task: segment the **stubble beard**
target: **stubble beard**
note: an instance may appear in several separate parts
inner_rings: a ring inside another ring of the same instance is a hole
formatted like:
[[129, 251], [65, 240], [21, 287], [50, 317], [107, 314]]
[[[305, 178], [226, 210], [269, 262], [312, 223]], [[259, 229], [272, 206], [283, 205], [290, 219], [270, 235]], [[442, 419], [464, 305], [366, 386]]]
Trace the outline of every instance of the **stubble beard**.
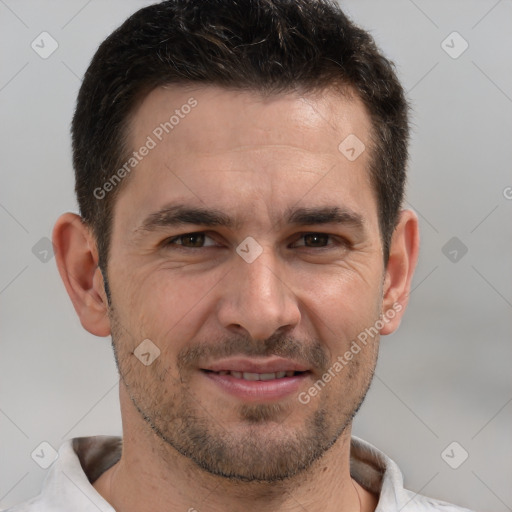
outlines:
[[[187, 388], [187, 377], [171, 378], [175, 386], [169, 386], [169, 373], [160, 360], [155, 360], [151, 371], [152, 383], [143, 377], [150, 367], [143, 366], [129, 350], [122, 349], [122, 338], [114, 310], [111, 308], [112, 343], [117, 367], [122, 381], [135, 408], [163, 445], [160, 451], [164, 460], [175, 456], [174, 450], [195, 463], [198, 467], [212, 475], [240, 482], [276, 482], [288, 479], [308, 469], [326, 453], [351, 424], [353, 418], [363, 402], [372, 379], [376, 362], [376, 355], [372, 365], [364, 370], [363, 383], [349, 405], [342, 396], [337, 398], [323, 389], [324, 397], [314, 397], [322, 403], [310, 412], [300, 427], [286, 426], [286, 419], [293, 411], [287, 413], [282, 404], [243, 404], [236, 408], [237, 423], [226, 424], [222, 420], [222, 414], [215, 416], [205, 410], [198, 397], [193, 396]], [[305, 407], [298, 402], [291, 407]], [[351, 372], [356, 373], [357, 364]]]

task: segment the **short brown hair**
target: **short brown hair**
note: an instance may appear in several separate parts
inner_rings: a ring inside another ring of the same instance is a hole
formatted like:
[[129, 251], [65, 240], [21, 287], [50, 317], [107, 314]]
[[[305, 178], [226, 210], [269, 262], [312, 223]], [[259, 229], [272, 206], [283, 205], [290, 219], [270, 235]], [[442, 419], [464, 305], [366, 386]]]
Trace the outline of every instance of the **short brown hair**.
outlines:
[[405, 185], [408, 137], [408, 108], [404, 93], [390, 62], [379, 52], [372, 37], [349, 20], [334, 1], [326, 0], [170, 0], [141, 9], [131, 16], [100, 45], [87, 70], [79, 92], [72, 124], [73, 154], [77, 198], [82, 218], [91, 227], [98, 244], [100, 268], [106, 272], [111, 234], [114, 202], [126, 179], [103, 198], [98, 199], [95, 193], [128, 158], [133, 148], [127, 148], [126, 135], [131, 113], [138, 101], [156, 87], [169, 84], [210, 84], [232, 89], [270, 93], [320, 90], [340, 84], [356, 92], [365, 104], [373, 125], [370, 174], [377, 198], [380, 228], [386, 263], [388, 258], [390, 242], [400, 211]]

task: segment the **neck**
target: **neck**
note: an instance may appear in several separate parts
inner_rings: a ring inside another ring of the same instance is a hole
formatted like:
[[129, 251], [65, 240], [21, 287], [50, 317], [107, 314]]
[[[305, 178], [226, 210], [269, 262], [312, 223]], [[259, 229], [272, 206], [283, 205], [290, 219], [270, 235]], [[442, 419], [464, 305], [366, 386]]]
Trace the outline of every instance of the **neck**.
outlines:
[[295, 476], [278, 482], [244, 482], [231, 480], [208, 473], [161, 440], [140, 417], [139, 413], [127, 401], [121, 390], [123, 414], [123, 449], [121, 459], [101, 476], [93, 485], [106, 501], [110, 503], [117, 512], [138, 512], [145, 509], [155, 512], [190, 511], [235, 511], [254, 512], [268, 509], [278, 512], [304, 511], [315, 512], [373, 512], [378, 500], [350, 477], [350, 427], [345, 431], [325, 454], [309, 468]]

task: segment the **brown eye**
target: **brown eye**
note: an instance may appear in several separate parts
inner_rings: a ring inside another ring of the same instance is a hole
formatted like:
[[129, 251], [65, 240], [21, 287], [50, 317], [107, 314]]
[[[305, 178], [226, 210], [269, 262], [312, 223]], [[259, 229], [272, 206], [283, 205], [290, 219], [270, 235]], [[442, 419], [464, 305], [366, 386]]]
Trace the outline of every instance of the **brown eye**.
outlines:
[[333, 238], [331, 235], [323, 233], [306, 233], [301, 236], [293, 245], [294, 247], [317, 248], [322, 248], [337, 245], [333, 242]]
[[204, 243], [205, 237], [206, 236], [202, 233], [195, 233], [191, 234], [183, 235], [180, 238], [182, 242], [181, 245], [188, 247], [202, 247]]
[[202, 232], [198, 232], [194, 233], [189, 233], [180, 235], [172, 238], [168, 240], [163, 244], [166, 246], [177, 246], [185, 248], [199, 248], [215, 246], [215, 242], [208, 236]]
[[316, 233], [311, 233], [303, 236], [306, 246], [315, 248], [316, 247], [324, 247], [328, 245], [329, 240], [330, 236], [326, 234]]

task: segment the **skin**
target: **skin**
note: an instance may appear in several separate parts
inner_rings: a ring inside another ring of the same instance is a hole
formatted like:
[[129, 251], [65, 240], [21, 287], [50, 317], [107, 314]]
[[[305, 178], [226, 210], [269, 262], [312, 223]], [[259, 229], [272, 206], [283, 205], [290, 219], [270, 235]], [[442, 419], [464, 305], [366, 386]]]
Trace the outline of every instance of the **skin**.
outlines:
[[[389, 260], [384, 266], [375, 195], [368, 174], [371, 122], [360, 99], [331, 91], [303, 94], [288, 93], [264, 98], [254, 92], [234, 92], [214, 87], [190, 88], [175, 86], [153, 90], [135, 110], [128, 139], [134, 149], [143, 145], [156, 126], [193, 96], [198, 105], [135, 167], [116, 200], [108, 272], [112, 308], [108, 305], [94, 237], [78, 216], [67, 212], [58, 219], [53, 235], [59, 271], [84, 328], [98, 336], [112, 335], [120, 374], [120, 396], [124, 444], [121, 460], [93, 483], [97, 491], [119, 512], [188, 510], [229, 511], [332, 511], [375, 510], [377, 498], [351, 479], [349, 468], [351, 421], [369, 386], [376, 362], [380, 336], [374, 337], [307, 405], [299, 402], [297, 392], [283, 398], [248, 403], [225, 392], [200, 370], [212, 362], [232, 353], [259, 360], [275, 354], [306, 364], [310, 372], [300, 385], [299, 392], [307, 391], [349, 348], [352, 340], [398, 303], [402, 309], [380, 329], [381, 336], [396, 331], [406, 306], [418, 252], [418, 222], [414, 212], [403, 210], [393, 236]], [[218, 210], [234, 220], [232, 227], [195, 225], [163, 226], [151, 231], [141, 229], [144, 218], [171, 203]], [[288, 208], [338, 207], [359, 217], [361, 223], [289, 224], [285, 214]], [[352, 163], [337, 148], [350, 133], [364, 142], [368, 148]], [[134, 354], [135, 347], [148, 338], [161, 350], [152, 364], [145, 367]], [[250, 235], [264, 251], [249, 264], [234, 249]], [[181, 236], [203, 232], [206, 238]]]

